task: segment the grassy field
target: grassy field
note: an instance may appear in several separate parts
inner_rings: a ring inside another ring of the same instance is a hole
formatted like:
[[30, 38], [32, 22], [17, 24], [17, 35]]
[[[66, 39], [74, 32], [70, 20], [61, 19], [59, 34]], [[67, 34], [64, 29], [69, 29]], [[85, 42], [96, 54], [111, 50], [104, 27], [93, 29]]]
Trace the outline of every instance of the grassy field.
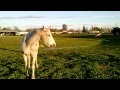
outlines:
[[[38, 59], [39, 67], [36, 71], [36, 78], [41, 79], [120, 79], [120, 37], [116, 37], [112, 35], [104, 35], [100, 38], [94, 38], [94, 35], [78, 34], [73, 34], [69, 35], [65, 34], [60, 34], [62, 35], [54, 35], [54, 38], [57, 44], [57, 47], [55, 48], [50, 49], [42, 47], [40, 48], [39, 49]], [[25, 79], [24, 61], [22, 55], [20, 51], [20, 43], [22, 36], [3, 36], [1, 37], [0, 38], [0, 79]]]

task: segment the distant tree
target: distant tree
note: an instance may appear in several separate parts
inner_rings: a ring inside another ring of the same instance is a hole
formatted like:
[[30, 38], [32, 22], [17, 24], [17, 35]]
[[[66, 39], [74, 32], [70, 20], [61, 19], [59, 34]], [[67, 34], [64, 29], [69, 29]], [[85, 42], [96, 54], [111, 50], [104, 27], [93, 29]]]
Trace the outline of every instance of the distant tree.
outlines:
[[85, 26], [83, 26], [83, 30], [81, 31], [85, 32], [86, 28], [85, 30]]
[[98, 27], [94, 27], [92, 26], [90, 30], [91, 31], [95, 30], [96, 31], [103, 32], [103, 29]]
[[84, 33], [88, 32], [88, 31], [84, 25], [83, 28], [82, 32]]
[[4, 26], [2, 30], [7, 30], [6, 26], [5, 28]]
[[63, 29], [63, 30], [67, 30], [67, 25], [65, 24], [62, 25]]
[[92, 25], [91, 30], [94, 30], [94, 27]]
[[49, 29], [52, 31], [50, 32], [57, 32], [59, 30], [57, 28], [53, 29], [54, 28]]
[[100, 31], [101, 29], [98, 27], [93, 27], [94, 30]]
[[13, 30], [15, 30], [19, 31], [20, 29], [16, 26], [14, 26]]
[[35, 29], [30, 28], [25, 30], [26, 32], [30, 32], [34, 30]]
[[8, 30], [12, 30], [12, 28], [10, 27], [5, 28]]
[[115, 35], [120, 35], [120, 28], [118, 27], [114, 27], [111, 32], [112, 33]]
[[74, 30], [72, 29], [70, 29], [69, 32], [74, 32]]
[[60, 29], [59, 28], [59, 32], [62, 32], [64, 30]]

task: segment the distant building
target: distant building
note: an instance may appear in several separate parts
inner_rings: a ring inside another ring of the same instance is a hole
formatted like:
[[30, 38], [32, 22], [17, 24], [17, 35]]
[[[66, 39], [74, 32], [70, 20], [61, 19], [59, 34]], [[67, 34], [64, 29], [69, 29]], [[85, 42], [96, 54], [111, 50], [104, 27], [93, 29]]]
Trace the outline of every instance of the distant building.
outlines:
[[100, 32], [96, 30], [95, 30], [90, 30], [89, 33], [95, 34]]
[[17, 32], [18, 34], [18, 31], [14, 30], [0, 30], [0, 36], [7, 35], [12, 35], [12, 36], [16, 35]]
[[7, 35], [10, 36], [23, 35], [28, 33], [29, 32], [25, 32], [14, 30], [0, 30], [0, 36], [6, 35], [7, 37]]
[[16, 34], [17, 35], [25, 35], [29, 32], [23, 31], [21, 31]]

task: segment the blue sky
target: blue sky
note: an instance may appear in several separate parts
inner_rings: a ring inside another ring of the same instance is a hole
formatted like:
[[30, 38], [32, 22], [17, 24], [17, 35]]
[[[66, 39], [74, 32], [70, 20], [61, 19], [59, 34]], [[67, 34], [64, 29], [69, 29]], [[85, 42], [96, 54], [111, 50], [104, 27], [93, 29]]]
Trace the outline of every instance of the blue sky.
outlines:
[[67, 24], [69, 29], [71, 28], [76, 29], [82, 28], [84, 24], [85, 25], [89, 28], [90, 27], [93, 25], [93, 26], [106, 27], [120, 26], [120, 11], [0, 11], [0, 26], [5, 27], [9, 26], [10, 27], [16, 26], [23, 30], [28, 28], [41, 27], [43, 25], [47, 26], [51, 26], [53, 28], [62, 28], [62, 24]]

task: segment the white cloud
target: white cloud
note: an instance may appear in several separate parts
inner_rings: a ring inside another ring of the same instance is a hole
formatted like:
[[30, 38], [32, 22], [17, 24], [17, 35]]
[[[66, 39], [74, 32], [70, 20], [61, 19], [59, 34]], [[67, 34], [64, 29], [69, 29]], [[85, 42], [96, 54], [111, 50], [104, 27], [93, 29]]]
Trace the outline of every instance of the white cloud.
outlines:
[[99, 15], [95, 15], [97, 16], [92, 16], [92, 18], [114, 18], [116, 16], [111, 16]]
[[0, 17], [0, 19], [22, 19], [35, 18], [48, 18], [45, 16], [22, 16], [20, 17]]
[[58, 17], [55, 18], [62, 18], [64, 19], [67, 18], [78, 18], [80, 16], [62, 16]]
[[0, 19], [17, 19], [14, 17], [0, 17]]
[[19, 19], [23, 18], [21, 19], [28, 18], [46, 18], [46, 16], [21, 16], [23, 17], [18, 17]]

